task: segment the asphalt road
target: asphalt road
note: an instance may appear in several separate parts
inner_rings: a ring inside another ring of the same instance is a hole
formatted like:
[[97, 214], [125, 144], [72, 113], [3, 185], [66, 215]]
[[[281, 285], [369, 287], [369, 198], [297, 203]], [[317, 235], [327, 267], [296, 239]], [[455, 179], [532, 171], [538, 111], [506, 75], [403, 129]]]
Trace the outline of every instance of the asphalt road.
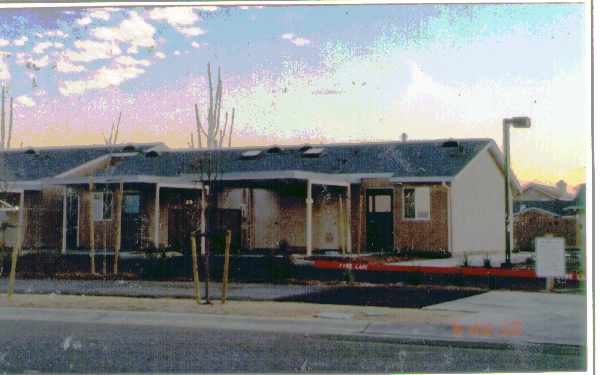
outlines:
[[52, 372], [323, 372], [331, 371], [358, 372], [452, 372], [582, 370], [583, 366], [582, 353], [557, 351], [543, 352], [535, 347], [524, 346], [511, 349], [479, 349], [450, 346], [407, 345], [375, 340], [358, 340], [349, 338], [290, 333], [277, 333], [256, 331], [167, 326], [89, 323], [11, 319], [0, 321], [0, 373], [8, 373], [29, 371]]

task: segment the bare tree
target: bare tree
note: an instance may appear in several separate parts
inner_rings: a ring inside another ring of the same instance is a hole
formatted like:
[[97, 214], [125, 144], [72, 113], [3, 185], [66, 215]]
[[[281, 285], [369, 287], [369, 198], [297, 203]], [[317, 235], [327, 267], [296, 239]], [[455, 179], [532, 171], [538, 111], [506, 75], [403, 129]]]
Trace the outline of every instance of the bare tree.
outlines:
[[198, 104], [194, 105], [196, 120], [197, 142], [198, 148], [202, 148], [202, 137], [206, 138], [206, 148], [223, 148], [225, 137], [228, 136], [228, 146], [231, 147], [231, 140], [234, 126], [235, 108], [232, 108], [230, 120], [229, 118], [229, 112], [225, 112], [224, 122], [221, 124], [221, 120], [223, 89], [220, 68], [218, 69], [216, 90], [213, 90], [213, 84], [210, 64], [209, 62], [207, 70], [209, 94], [209, 98], [206, 119], [206, 130], [202, 123]]
[[13, 128], [14, 126], [14, 118], [13, 114], [14, 110], [13, 98], [11, 95], [9, 98], [9, 113], [8, 126], [7, 128], [6, 114], [6, 97], [8, 94], [8, 88], [4, 85], [2, 85], [0, 119], [0, 149], [2, 150], [9, 149], [11, 145]]
[[[219, 221], [218, 200], [219, 193], [222, 189], [222, 177], [223, 171], [222, 160], [223, 156], [221, 150], [225, 145], [225, 140], [228, 136], [227, 144], [230, 148], [235, 118], [235, 107], [231, 110], [231, 118], [226, 111], [223, 124], [221, 121], [223, 86], [219, 67], [218, 71], [216, 91], [213, 86], [210, 64], [208, 64], [208, 86], [209, 96], [206, 120], [206, 130], [202, 125], [198, 104], [194, 106], [196, 119], [197, 141], [198, 148], [202, 148], [202, 138], [205, 138], [207, 151], [198, 154], [193, 163], [195, 168], [199, 173], [199, 179], [203, 186], [201, 199], [202, 205], [201, 210], [205, 213], [206, 223], [205, 228], [199, 228], [193, 233], [199, 233], [204, 239], [204, 270], [206, 303], [210, 304], [209, 285], [210, 268], [209, 263], [211, 247], [214, 238], [222, 234], [214, 232]], [[188, 146], [194, 147], [193, 134]], [[192, 246], [194, 251], [196, 246]]]
[[116, 122], [113, 121], [110, 132], [108, 138], [104, 137], [105, 143], [107, 145], [113, 145], [117, 144], [119, 127], [121, 122], [121, 118], [122, 112], [119, 112], [118, 118]]

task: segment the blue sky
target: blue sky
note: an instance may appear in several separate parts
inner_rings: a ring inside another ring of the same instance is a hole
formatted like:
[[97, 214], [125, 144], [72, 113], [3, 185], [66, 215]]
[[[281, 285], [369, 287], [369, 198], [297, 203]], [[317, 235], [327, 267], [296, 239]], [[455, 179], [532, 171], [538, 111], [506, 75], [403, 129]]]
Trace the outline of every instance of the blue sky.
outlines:
[[[531, 115], [535, 128], [515, 135], [513, 154], [515, 170], [521, 179], [551, 182], [563, 177], [572, 185], [584, 179], [587, 142], [586, 83], [589, 79], [587, 53], [584, 4], [455, 5], [338, 5], [238, 7], [212, 6], [156, 8], [152, 7], [21, 9], [0, 9], [0, 77], [17, 99], [17, 142], [34, 145], [65, 143], [64, 134], [69, 134], [71, 143], [101, 143], [118, 111], [124, 111], [123, 135], [129, 142], [161, 139], [173, 147], [184, 147], [193, 128], [193, 104], [206, 102], [206, 63], [221, 67], [225, 88], [225, 107], [236, 107], [235, 145], [324, 141], [352, 141], [396, 139], [405, 131], [410, 138], [491, 137], [501, 143], [500, 125], [503, 116]], [[532, 144], [539, 152], [531, 154]]]

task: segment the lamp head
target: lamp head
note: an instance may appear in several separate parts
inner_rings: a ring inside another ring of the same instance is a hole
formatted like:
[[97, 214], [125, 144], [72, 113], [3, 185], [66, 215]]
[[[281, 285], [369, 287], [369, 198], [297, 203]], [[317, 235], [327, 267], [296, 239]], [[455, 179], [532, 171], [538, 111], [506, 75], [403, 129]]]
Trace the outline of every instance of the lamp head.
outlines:
[[531, 121], [529, 117], [522, 116], [520, 117], [515, 117], [507, 119], [504, 119], [504, 124], [511, 126], [515, 128], [530, 128], [531, 126]]

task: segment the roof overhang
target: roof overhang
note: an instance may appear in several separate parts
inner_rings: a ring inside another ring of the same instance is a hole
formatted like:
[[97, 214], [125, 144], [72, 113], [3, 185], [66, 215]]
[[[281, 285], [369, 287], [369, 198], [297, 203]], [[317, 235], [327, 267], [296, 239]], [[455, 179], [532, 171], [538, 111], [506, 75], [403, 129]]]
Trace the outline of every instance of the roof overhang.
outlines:
[[41, 180], [25, 180], [23, 181], [14, 181], [0, 182], [0, 192], [19, 193], [25, 191], [42, 191], [42, 184]]
[[437, 184], [446, 183], [450, 183], [454, 180], [452, 176], [422, 176], [418, 177], [394, 177], [389, 179], [393, 183], [403, 184], [412, 183], [433, 183]]
[[95, 176], [90, 179], [90, 177], [53, 178], [45, 180], [46, 183], [50, 185], [63, 186], [73, 186], [88, 185], [91, 181], [95, 184], [115, 184], [126, 183], [149, 184], [157, 184], [162, 187], [166, 187], [190, 189], [202, 189], [202, 183], [179, 177], [170, 177], [146, 175], [126, 175], [114, 176]]

